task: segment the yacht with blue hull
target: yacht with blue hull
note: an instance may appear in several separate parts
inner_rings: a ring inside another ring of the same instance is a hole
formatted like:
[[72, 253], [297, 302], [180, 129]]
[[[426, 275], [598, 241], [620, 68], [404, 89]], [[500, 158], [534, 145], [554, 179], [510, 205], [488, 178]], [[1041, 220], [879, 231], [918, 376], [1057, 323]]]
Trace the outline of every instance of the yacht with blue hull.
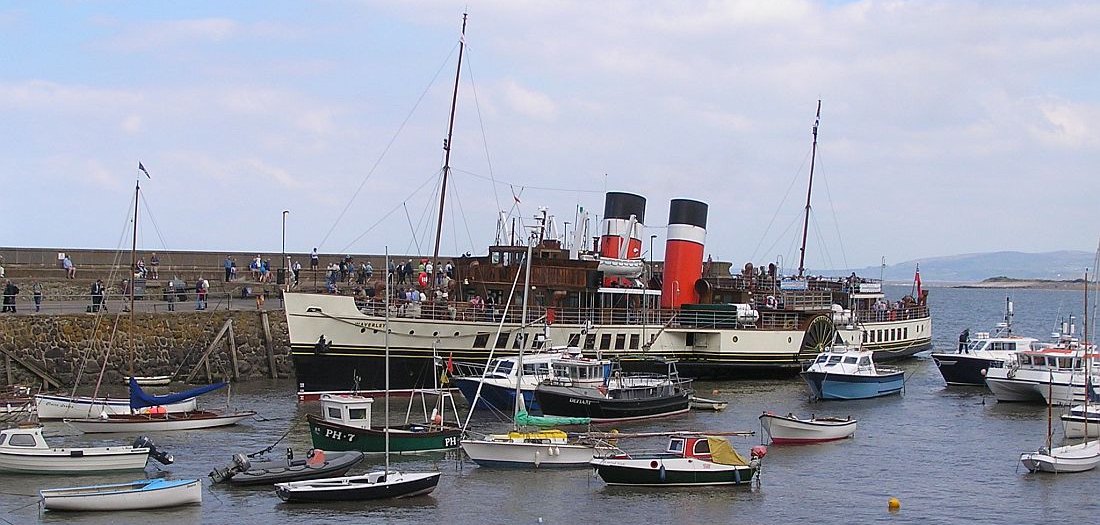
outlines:
[[872, 351], [841, 346], [834, 346], [819, 355], [801, 375], [810, 388], [811, 396], [816, 399], [837, 400], [867, 399], [901, 393], [904, 385], [904, 372], [897, 368], [875, 366]]

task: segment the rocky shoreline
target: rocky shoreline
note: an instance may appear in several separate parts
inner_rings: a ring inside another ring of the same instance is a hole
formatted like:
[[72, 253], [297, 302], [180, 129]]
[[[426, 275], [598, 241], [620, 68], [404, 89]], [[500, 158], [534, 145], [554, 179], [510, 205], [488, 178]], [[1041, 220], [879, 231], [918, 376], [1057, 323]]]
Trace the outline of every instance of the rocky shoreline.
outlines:
[[[236, 378], [241, 381], [293, 375], [286, 321], [281, 312], [231, 311], [197, 311], [166, 314], [135, 314], [132, 329], [129, 315], [53, 315], [7, 316], [0, 318], [0, 330], [5, 336], [0, 345], [2, 364], [8, 384], [43, 385], [43, 380], [30, 369], [35, 366], [69, 388], [76, 383], [92, 386], [103, 369], [103, 385], [121, 385], [130, 368], [132, 334], [134, 374], [140, 376], [172, 375], [175, 381], [182, 381], [198, 366], [193, 382]], [[199, 366], [201, 358], [231, 318], [235, 356], [227, 336], [223, 338], [209, 355], [209, 367]], [[268, 330], [263, 327], [266, 314]]]

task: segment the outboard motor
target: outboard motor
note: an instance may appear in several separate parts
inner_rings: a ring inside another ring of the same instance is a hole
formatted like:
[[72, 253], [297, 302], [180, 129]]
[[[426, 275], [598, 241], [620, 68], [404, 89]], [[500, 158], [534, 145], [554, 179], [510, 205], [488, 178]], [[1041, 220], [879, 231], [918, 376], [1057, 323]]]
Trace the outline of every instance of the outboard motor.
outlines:
[[216, 468], [208, 474], [214, 483], [222, 483], [232, 478], [235, 474], [249, 470], [251, 467], [248, 457], [241, 453], [233, 455], [233, 464], [228, 467], [220, 469]]
[[173, 463], [174, 459], [172, 455], [158, 450], [152, 440], [143, 435], [136, 438], [132, 446], [134, 448], [148, 448], [150, 456], [162, 464], [169, 465]]

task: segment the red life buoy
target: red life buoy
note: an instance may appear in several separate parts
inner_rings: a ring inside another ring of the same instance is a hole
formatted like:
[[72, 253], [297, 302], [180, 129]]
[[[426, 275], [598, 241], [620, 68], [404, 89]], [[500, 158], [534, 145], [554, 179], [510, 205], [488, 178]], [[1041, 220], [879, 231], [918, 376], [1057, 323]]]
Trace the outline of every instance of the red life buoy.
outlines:
[[421, 287], [427, 287], [428, 283], [428, 276], [426, 272], [420, 272], [418, 278], [418, 282]]

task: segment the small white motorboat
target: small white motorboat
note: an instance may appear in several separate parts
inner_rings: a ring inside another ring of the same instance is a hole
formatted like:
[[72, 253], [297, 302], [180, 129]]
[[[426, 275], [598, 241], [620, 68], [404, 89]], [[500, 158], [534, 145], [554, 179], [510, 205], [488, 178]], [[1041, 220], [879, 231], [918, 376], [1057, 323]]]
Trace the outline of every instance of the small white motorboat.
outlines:
[[151, 441], [143, 436], [138, 438], [132, 446], [99, 447], [91, 448], [55, 448], [48, 445], [42, 434], [42, 426], [10, 428], [0, 432], [0, 472], [32, 474], [75, 474], [144, 469], [150, 456], [164, 464], [170, 464], [174, 461], [171, 456], [157, 450]]
[[773, 444], [806, 444], [826, 442], [849, 438], [855, 433], [857, 426], [857, 420], [851, 418], [821, 417], [812, 416], [808, 419], [801, 419], [791, 414], [782, 416], [765, 411], [759, 418], [763, 428], [771, 438]]
[[169, 480], [159, 479], [153, 479], [116, 484], [111, 484], [41, 490], [40, 495], [43, 507], [50, 510], [83, 511], [109, 511], [154, 509], [201, 503], [202, 484], [198, 479]]

